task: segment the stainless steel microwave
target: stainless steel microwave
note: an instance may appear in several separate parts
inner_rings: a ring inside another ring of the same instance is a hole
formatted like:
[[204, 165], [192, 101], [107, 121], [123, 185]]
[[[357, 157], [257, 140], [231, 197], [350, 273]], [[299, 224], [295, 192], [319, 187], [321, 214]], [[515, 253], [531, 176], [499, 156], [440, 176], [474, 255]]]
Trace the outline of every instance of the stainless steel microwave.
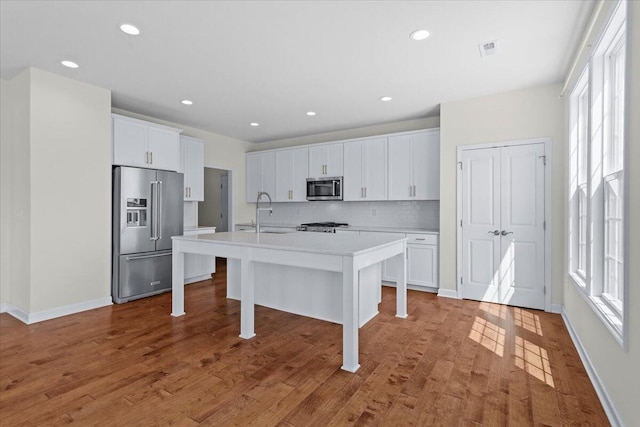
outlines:
[[342, 177], [328, 177], [324, 178], [307, 178], [307, 200], [311, 201], [324, 200], [343, 200]]

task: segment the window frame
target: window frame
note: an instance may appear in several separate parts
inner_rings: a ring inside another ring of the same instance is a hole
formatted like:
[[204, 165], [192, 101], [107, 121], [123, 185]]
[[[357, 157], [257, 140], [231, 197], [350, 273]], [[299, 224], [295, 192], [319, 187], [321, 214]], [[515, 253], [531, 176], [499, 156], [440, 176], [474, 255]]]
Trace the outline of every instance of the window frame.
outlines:
[[[628, 229], [628, 183], [624, 176], [627, 165], [629, 109], [629, 25], [626, 2], [620, 1], [613, 7], [600, 35], [589, 54], [581, 74], [570, 93], [568, 122], [570, 150], [569, 154], [568, 265], [568, 277], [621, 346], [626, 349], [628, 341], [628, 305], [629, 283], [628, 264], [625, 258], [629, 248]], [[619, 179], [622, 197], [615, 213], [619, 218], [611, 217], [609, 201], [610, 182]], [[582, 102], [585, 89], [588, 94], [588, 114], [586, 150], [586, 163], [581, 147], [583, 128]], [[622, 240], [613, 251], [611, 245], [611, 223], [621, 222], [615, 230]], [[616, 273], [617, 297], [612, 292], [610, 277], [612, 260], [617, 269]], [[582, 205], [580, 195], [585, 186], [581, 178], [586, 171], [586, 206]], [[617, 148], [620, 159], [609, 155]], [[616, 145], [616, 136], [622, 131], [622, 139]], [[582, 230], [584, 215], [586, 215], [586, 230]], [[621, 117], [616, 112], [622, 113], [622, 127], [618, 121]], [[582, 261], [581, 256], [586, 256], [586, 266]], [[619, 69], [621, 56], [623, 69]], [[621, 94], [615, 88], [622, 88]]]

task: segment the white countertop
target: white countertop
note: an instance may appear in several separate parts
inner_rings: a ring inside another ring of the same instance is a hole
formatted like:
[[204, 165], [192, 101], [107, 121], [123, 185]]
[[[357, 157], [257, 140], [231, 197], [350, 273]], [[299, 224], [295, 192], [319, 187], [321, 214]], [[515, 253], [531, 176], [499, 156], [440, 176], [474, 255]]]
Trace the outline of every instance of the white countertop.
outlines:
[[[261, 228], [263, 227], [280, 228], [290, 228], [294, 229], [301, 224], [288, 224], [266, 223], [262, 223], [261, 221]], [[255, 229], [255, 223], [239, 223], [235, 225], [237, 226], [248, 227], [254, 227]]]
[[191, 226], [189, 227], [184, 227], [184, 232], [203, 231], [203, 232], [210, 231], [215, 231], [217, 227], [213, 226]]
[[295, 232], [278, 234], [272, 233], [250, 233], [244, 231], [228, 232], [210, 234], [201, 234], [181, 236], [173, 236], [172, 240], [208, 242], [221, 244], [280, 250], [290, 250], [323, 254], [346, 256], [355, 256], [401, 241], [406, 241], [406, 238], [399, 238], [377, 234], [373, 235], [360, 235], [324, 233]]
[[365, 231], [378, 232], [401, 233], [410, 233], [433, 234], [439, 234], [439, 230], [435, 229], [415, 228], [394, 227], [374, 226], [349, 226], [341, 229], [356, 231]]
[[[343, 230], [360, 231], [399, 233], [411, 233], [434, 234], [440, 234], [438, 229], [403, 227], [370, 226], [363, 226], [351, 225], [347, 227], [341, 227]], [[261, 227], [278, 228], [290, 228], [294, 229], [301, 224], [285, 224], [265, 223], [261, 223]], [[247, 223], [236, 224], [236, 225], [246, 227], [255, 227], [255, 224]]]

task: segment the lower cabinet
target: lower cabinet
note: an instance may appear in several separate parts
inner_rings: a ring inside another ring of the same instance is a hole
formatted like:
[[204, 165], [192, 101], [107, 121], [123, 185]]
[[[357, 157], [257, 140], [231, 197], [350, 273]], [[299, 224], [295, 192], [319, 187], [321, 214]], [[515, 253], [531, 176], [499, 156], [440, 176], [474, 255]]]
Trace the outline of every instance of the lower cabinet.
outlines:
[[[215, 257], [196, 254], [185, 254], [184, 263], [184, 276], [185, 284], [187, 284], [210, 279], [212, 273], [215, 273]], [[209, 228], [202, 228], [195, 230], [185, 231], [183, 235], [192, 235], [215, 232], [215, 227]]]
[[[438, 236], [434, 234], [424, 234], [412, 233], [408, 234], [392, 233], [385, 233], [399, 238], [404, 237], [408, 237], [407, 248], [407, 284], [417, 286], [428, 288], [439, 288], [438, 273]], [[397, 263], [394, 257], [383, 262], [382, 269], [382, 280], [388, 282], [397, 282]]]

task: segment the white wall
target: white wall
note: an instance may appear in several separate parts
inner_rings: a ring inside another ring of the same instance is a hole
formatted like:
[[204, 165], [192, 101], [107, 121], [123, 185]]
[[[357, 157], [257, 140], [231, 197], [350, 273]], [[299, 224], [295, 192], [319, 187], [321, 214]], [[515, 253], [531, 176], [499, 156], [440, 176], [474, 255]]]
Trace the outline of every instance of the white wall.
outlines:
[[630, 56], [629, 89], [630, 99], [628, 117], [629, 123], [625, 173], [629, 182], [629, 251], [625, 255], [625, 262], [629, 268], [628, 321], [629, 329], [628, 350], [623, 349], [615, 340], [567, 277], [568, 264], [563, 265], [564, 303], [567, 317], [574, 329], [595, 371], [604, 390], [608, 395], [613, 408], [624, 426], [639, 426], [639, 413], [637, 387], [640, 382], [640, 286], [640, 198], [640, 120], [636, 120], [640, 115], [640, 2], [628, 2], [628, 16], [632, 23]]
[[561, 85], [555, 84], [442, 104], [440, 119], [441, 123], [440, 202], [440, 286], [445, 289], [457, 290], [456, 271], [456, 241], [457, 237], [456, 210], [456, 202], [457, 146], [542, 137], [552, 137], [552, 162], [546, 167], [551, 168], [552, 177], [551, 212], [552, 264], [552, 303], [561, 304], [562, 296], [564, 243], [563, 239], [565, 227], [564, 207], [565, 169], [565, 144], [563, 103], [559, 96]]
[[317, 143], [364, 137], [399, 132], [433, 128], [440, 126], [440, 117], [428, 117], [428, 118], [397, 122], [390, 123], [360, 128], [331, 132], [301, 137], [278, 140], [260, 143], [251, 144], [249, 151], [255, 151]]
[[234, 219], [230, 218], [230, 228], [232, 220], [235, 223], [249, 222], [254, 216], [253, 207], [245, 202], [245, 154], [253, 144], [244, 141], [186, 126], [114, 108], [113, 112], [119, 114], [173, 127], [183, 129], [182, 134], [204, 140], [204, 163], [206, 167], [210, 167], [231, 170], [232, 172], [233, 209]]
[[1, 99], [2, 103], [0, 113], [2, 125], [1, 142], [2, 150], [0, 158], [1, 164], [1, 205], [2, 226], [1, 233], [2, 238], [1, 253], [1, 280], [2, 278], [0, 301], [3, 307], [10, 303], [26, 312], [30, 307], [29, 291], [30, 275], [30, 183], [29, 146], [30, 71], [27, 70], [10, 81], [2, 81]]
[[2, 303], [18, 309], [26, 316], [38, 316], [50, 310], [93, 301], [110, 302], [110, 168], [110, 91], [36, 69], [26, 70], [10, 81], [2, 83], [2, 180], [3, 210]]
[[31, 74], [30, 158], [31, 164], [31, 311], [36, 312], [55, 307], [110, 297], [111, 210], [111, 123], [110, 119], [111, 95], [108, 90], [33, 68]]

